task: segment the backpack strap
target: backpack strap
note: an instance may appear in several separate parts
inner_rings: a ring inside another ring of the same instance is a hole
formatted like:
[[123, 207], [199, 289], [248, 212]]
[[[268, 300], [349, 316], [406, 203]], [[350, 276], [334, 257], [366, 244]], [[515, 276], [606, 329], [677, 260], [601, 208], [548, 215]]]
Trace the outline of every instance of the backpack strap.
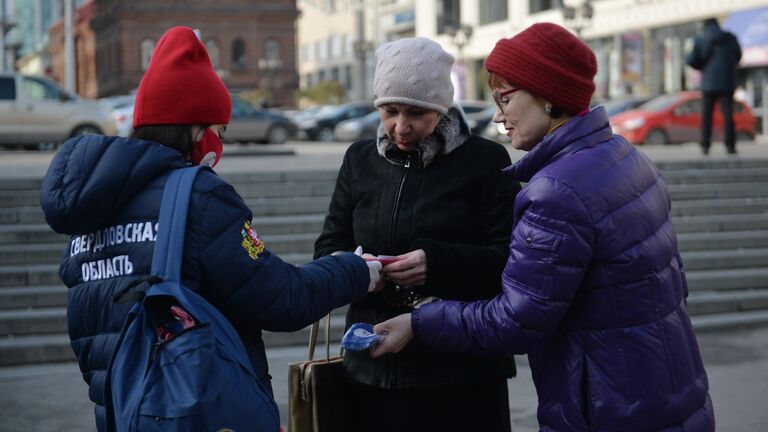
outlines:
[[158, 232], [155, 244], [152, 263], [152, 274], [159, 277], [168, 282], [180, 282], [181, 266], [189, 202], [193, 184], [201, 166], [196, 166], [178, 169], [172, 171], [166, 183], [162, 197], [160, 213], [158, 223]]

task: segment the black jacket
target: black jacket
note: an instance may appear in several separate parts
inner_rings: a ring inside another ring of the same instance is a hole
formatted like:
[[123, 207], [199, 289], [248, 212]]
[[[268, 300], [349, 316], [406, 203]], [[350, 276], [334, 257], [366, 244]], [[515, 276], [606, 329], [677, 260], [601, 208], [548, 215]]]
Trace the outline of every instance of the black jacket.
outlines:
[[[315, 257], [353, 249], [359, 244], [367, 254], [396, 255], [420, 249], [426, 252], [428, 273], [425, 285], [413, 288], [417, 295], [469, 301], [494, 297], [501, 289], [500, 277], [508, 255], [514, 199], [520, 188], [519, 183], [501, 175], [501, 170], [510, 164], [509, 154], [501, 145], [475, 136], [469, 137], [467, 128], [466, 137], [447, 153], [437, 153], [426, 167], [421, 154], [408, 154], [391, 147], [380, 154], [376, 141], [369, 140], [353, 143], [346, 153], [322, 232], [315, 245]], [[427, 350], [419, 341], [414, 341], [400, 353], [372, 359], [368, 352], [346, 354], [345, 362], [347, 377], [362, 383], [384, 388], [404, 388], [473, 382], [484, 377], [509, 377], [515, 374], [513, 357], [490, 357], [449, 354]], [[350, 305], [347, 317], [347, 327], [356, 322], [378, 323], [411, 309], [397, 305], [398, 296], [392, 284], [380, 292], [370, 294], [361, 301]]]
[[732, 33], [723, 30], [715, 23], [708, 23], [700, 35], [696, 38], [693, 49], [688, 55], [686, 60], [688, 65], [702, 71], [701, 90], [705, 92], [731, 92], [735, 90], [737, 82], [736, 78], [738, 66], [742, 53], [738, 40]]

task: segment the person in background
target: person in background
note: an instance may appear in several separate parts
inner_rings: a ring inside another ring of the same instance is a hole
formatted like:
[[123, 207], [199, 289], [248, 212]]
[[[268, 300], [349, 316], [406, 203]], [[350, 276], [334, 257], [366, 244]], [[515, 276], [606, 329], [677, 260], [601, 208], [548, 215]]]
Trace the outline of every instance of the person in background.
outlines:
[[483, 302], [451, 301], [434, 302], [375, 326], [376, 333], [386, 335], [371, 353], [375, 358], [408, 349], [411, 341], [445, 352], [480, 354], [527, 354], [539, 400], [538, 419], [541, 431], [714, 431], [714, 419], [707, 378], [686, 307], [688, 289], [670, 213], [670, 198], [663, 178], [650, 161], [623, 138], [613, 133], [604, 107], [588, 108], [598, 64], [590, 48], [564, 28], [550, 23], [536, 23], [510, 39], [501, 39], [485, 61], [497, 105], [494, 121], [505, 125], [513, 147], [528, 153], [503, 173], [526, 184], [516, 199], [509, 257], [502, 276], [503, 293]]
[[[231, 117], [231, 95], [214, 70], [204, 47], [191, 28], [175, 27], [167, 31], [158, 42], [152, 61], [138, 88], [131, 138], [90, 135], [71, 139], [62, 146], [50, 164], [41, 189], [41, 204], [47, 221], [54, 231], [72, 236], [60, 265], [60, 276], [69, 289], [67, 318], [71, 342], [95, 407], [97, 430], [106, 431], [105, 396], [106, 370], [126, 316], [133, 303], [117, 303], [113, 299], [150, 275], [159, 212], [164, 186], [171, 171], [191, 165], [216, 165], [223, 149], [220, 137]], [[296, 331], [317, 320], [335, 308], [361, 298], [376, 285], [380, 263], [368, 263], [350, 252], [322, 258], [302, 266], [290, 265], [269, 251], [251, 224], [252, 214], [234, 188], [209, 169], [203, 169], [197, 176], [190, 199], [181, 274], [184, 285], [206, 298], [232, 322], [242, 339], [267, 400], [274, 401], [261, 331]], [[172, 414], [174, 407], [164, 407], [164, 412]]]
[[[407, 38], [383, 44], [376, 50], [374, 101], [381, 118], [377, 139], [354, 142], [345, 154], [322, 232], [315, 244], [316, 258], [362, 245], [369, 259], [377, 255], [392, 255], [396, 261], [383, 265], [383, 289], [349, 306], [346, 326], [359, 322], [374, 324], [438, 299], [475, 300], [493, 297], [501, 291], [500, 276], [507, 257], [513, 204], [520, 185], [513, 179], [501, 176], [501, 169], [510, 163], [509, 153], [502, 145], [471, 135], [462, 107], [452, 104], [453, 90], [449, 76], [454, 59], [436, 43], [425, 38]], [[515, 372], [512, 355], [456, 354], [446, 355], [417, 342], [402, 352], [373, 360], [367, 352], [346, 352], [344, 363], [350, 394], [345, 410], [350, 416], [350, 430], [369, 431], [510, 431], [507, 380]]]
[[701, 88], [703, 96], [703, 106], [700, 144], [704, 155], [709, 155], [712, 131], [712, 119], [715, 103], [718, 102], [722, 113], [725, 129], [725, 146], [728, 154], [736, 154], [736, 136], [733, 115], [733, 104], [734, 92], [737, 86], [737, 72], [742, 53], [738, 39], [731, 33], [721, 29], [716, 19], [711, 18], [704, 21], [702, 33], [696, 37], [692, 51], [688, 54], [686, 61], [689, 66], [702, 71]]

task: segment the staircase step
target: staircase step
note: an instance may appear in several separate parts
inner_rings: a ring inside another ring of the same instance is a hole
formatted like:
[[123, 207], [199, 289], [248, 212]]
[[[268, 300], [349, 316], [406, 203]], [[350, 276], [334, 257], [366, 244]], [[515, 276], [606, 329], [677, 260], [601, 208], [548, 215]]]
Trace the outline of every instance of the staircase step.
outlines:
[[0, 366], [5, 366], [25, 364], [59, 362], [76, 360], [74, 353], [71, 347], [68, 335], [64, 333], [57, 334], [35, 335], [5, 337], [0, 337]]
[[725, 231], [721, 232], [702, 232], [678, 233], [678, 244], [681, 252], [687, 251], [708, 250], [742, 248], [768, 247], [768, 231]]
[[59, 332], [65, 332], [67, 328], [66, 319], [66, 308], [62, 307], [51, 307], [49, 308], [19, 309], [9, 310], [0, 310], [0, 336], [32, 334], [47, 334]]
[[0, 290], [4, 287], [46, 285], [62, 284], [58, 274], [59, 264], [36, 264], [34, 265], [18, 265], [0, 266]]
[[768, 310], [760, 310], [756, 311], [750, 311], [719, 314], [704, 315], [691, 317], [692, 326], [696, 332], [717, 331], [735, 328], [747, 328], [768, 325]]
[[768, 196], [768, 182], [752, 182], [748, 183], [722, 183], [700, 184], [685, 184], [669, 185], [668, 188], [673, 201], [681, 201], [689, 199], [705, 199], [728, 198], [755, 198]]
[[31, 244], [0, 244], [0, 265], [13, 265], [39, 263], [54, 263], [59, 262], [63, 255], [66, 243], [33, 243]]
[[766, 166], [747, 168], [730, 169], [728, 168], [699, 168], [667, 171], [663, 172], [665, 181], [668, 185], [679, 184], [708, 183], [721, 183], [744, 182], [757, 181], [768, 182], [768, 163]]
[[692, 316], [755, 310], [768, 310], [768, 290], [733, 290], [735, 291], [717, 292], [696, 292], [690, 293], [688, 300], [688, 312]]
[[721, 215], [689, 216], [673, 217], [673, 221], [678, 233], [707, 232], [768, 230], [768, 214], [740, 214], [738, 215]]
[[46, 285], [44, 286], [32, 286], [10, 287], [0, 288], [0, 309], [19, 309], [30, 308], [53, 307], [61, 307], [66, 306], [67, 296], [67, 288], [62, 285]]
[[768, 267], [768, 248], [740, 248], [736, 249], [729, 249], [694, 251], [685, 251], [681, 253], [686, 271], [693, 270], [720, 269], [729, 269], [759, 267]]
[[768, 288], [768, 268], [749, 268], [745, 269], [736, 269], [722, 270], [724, 269], [685, 271], [690, 292], [699, 291], [740, 290], [745, 289], [759, 289]]
[[51, 243], [59, 243], [63, 245], [66, 243], [69, 237], [55, 232], [46, 224], [0, 224], [0, 245], [7, 244]]
[[655, 166], [663, 173], [675, 171], [686, 171], [702, 169], [731, 169], [735, 170], [755, 168], [768, 168], [768, 159], [748, 158], [714, 158], [710, 159], [696, 159], [680, 160], [654, 161]]
[[671, 210], [672, 216], [689, 216], [708, 215], [731, 214], [741, 214], [768, 213], [768, 198], [729, 198], [673, 201]]

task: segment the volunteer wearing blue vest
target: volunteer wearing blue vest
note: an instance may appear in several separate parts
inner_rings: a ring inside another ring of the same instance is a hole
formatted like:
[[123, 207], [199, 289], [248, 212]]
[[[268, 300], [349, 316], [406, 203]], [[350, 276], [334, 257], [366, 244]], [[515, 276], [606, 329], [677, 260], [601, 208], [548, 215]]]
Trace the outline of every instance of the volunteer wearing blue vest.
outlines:
[[[126, 315], [133, 303], [114, 301], [150, 273], [158, 217], [164, 185], [170, 171], [190, 165], [202, 164], [213, 166], [220, 159], [223, 147], [219, 136], [225, 129], [231, 114], [231, 96], [213, 68], [205, 48], [190, 28], [176, 27], [169, 30], [158, 43], [150, 65], [139, 86], [134, 114], [134, 132], [131, 139], [93, 135], [75, 138], [64, 143], [50, 165], [41, 189], [41, 203], [46, 220], [56, 232], [72, 235], [60, 266], [60, 276], [68, 288], [68, 323], [70, 338], [95, 407], [97, 429], [105, 429], [105, 372]], [[272, 399], [270, 379], [261, 331], [296, 331], [315, 321], [337, 307], [362, 298], [377, 282], [380, 263], [368, 263], [351, 253], [325, 257], [300, 267], [288, 264], [269, 251], [251, 224], [252, 214], [233, 187], [206, 168], [197, 177], [190, 200], [181, 276], [184, 284], [206, 298], [230, 320], [241, 337], [260, 381]]]

